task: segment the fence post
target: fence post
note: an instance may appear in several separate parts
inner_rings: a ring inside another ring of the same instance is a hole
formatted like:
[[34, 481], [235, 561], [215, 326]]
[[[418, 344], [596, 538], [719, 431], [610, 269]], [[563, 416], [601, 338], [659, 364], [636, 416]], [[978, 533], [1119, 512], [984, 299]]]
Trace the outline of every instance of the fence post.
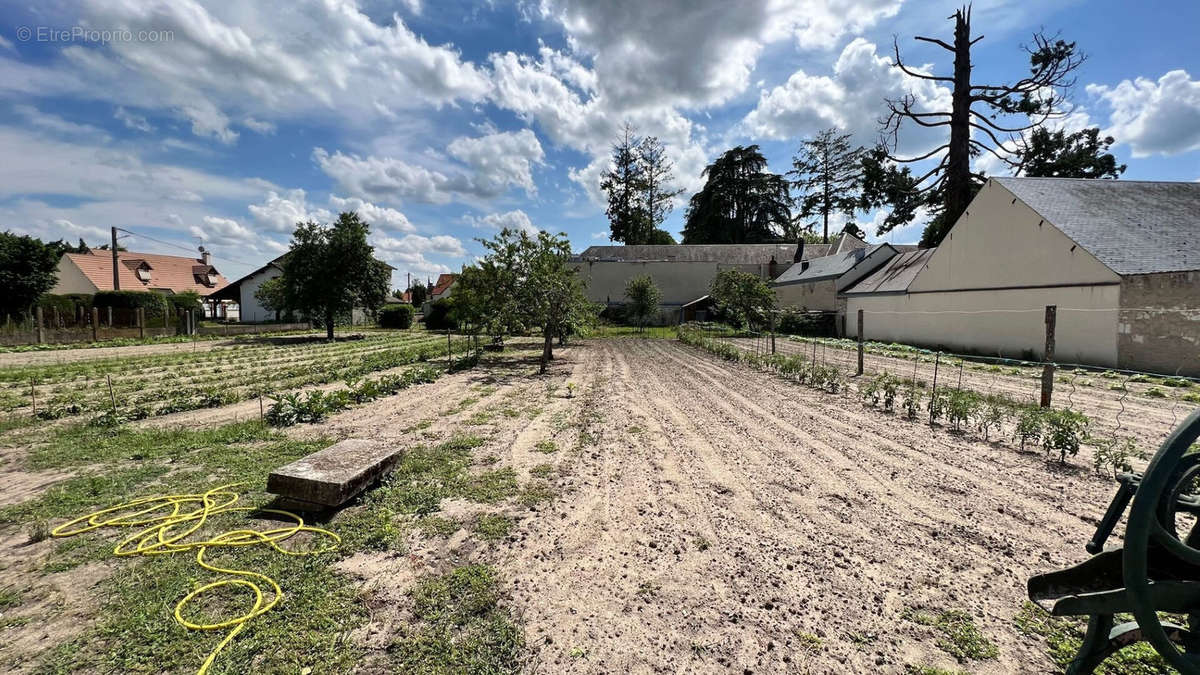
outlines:
[[139, 338], [144, 340], [145, 336], [144, 307], [138, 307], [136, 311], [136, 319], [139, 331]]
[[447, 365], [448, 371], [452, 366], [451, 338], [451, 337], [449, 328], [446, 329], [447, 345]]
[[1056, 305], [1047, 305], [1045, 309], [1045, 349], [1043, 361], [1043, 369], [1041, 385], [1041, 407], [1050, 407], [1051, 403], [1055, 368], [1053, 363], [1055, 347]]
[[93, 306], [91, 310], [92, 338], [93, 342], [98, 341], [99, 308]]
[[933, 426], [933, 408], [935, 404], [937, 386], [938, 372], [940, 361], [940, 350], [938, 350], [935, 357], [935, 364], [930, 396], [929, 413], [929, 418], [930, 426]]
[[111, 305], [107, 307], [107, 326], [111, 329], [113, 326], [113, 308]]
[[37, 342], [41, 344], [45, 342], [44, 325], [44, 314], [42, 306], [37, 306], [35, 311], [36, 321]]
[[771, 353], [772, 355], [776, 354], [776, 346], [775, 327], [776, 317], [773, 310], [770, 315], [770, 335]]
[[861, 376], [864, 372], [864, 338], [863, 334], [864, 326], [864, 311], [858, 308], [857, 313], [857, 375]]

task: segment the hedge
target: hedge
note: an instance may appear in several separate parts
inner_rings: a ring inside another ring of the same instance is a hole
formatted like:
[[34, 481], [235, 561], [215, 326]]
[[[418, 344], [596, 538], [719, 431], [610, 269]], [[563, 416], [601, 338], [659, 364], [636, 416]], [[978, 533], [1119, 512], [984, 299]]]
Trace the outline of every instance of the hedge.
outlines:
[[46, 293], [39, 297], [37, 306], [42, 307], [44, 312], [49, 312], [54, 309], [58, 310], [60, 314], [70, 316], [76, 313], [78, 307], [83, 307], [85, 313], [89, 313], [93, 303], [93, 296], [89, 294], [78, 293], [68, 294], [54, 294]]
[[116, 309], [131, 309], [144, 308], [147, 317], [161, 317], [168, 309], [168, 303], [166, 297], [160, 293], [143, 291], [105, 291], [97, 291], [93, 298], [93, 306], [101, 308], [112, 307]]
[[379, 311], [378, 318], [379, 326], [385, 328], [392, 328], [407, 329], [411, 328], [415, 314], [415, 310], [413, 306], [408, 304], [387, 304]]
[[430, 330], [442, 330], [455, 328], [456, 324], [452, 317], [453, 308], [452, 298], [441, 298], [431, 304], [429, 312], [424, 316], [425, 327]]

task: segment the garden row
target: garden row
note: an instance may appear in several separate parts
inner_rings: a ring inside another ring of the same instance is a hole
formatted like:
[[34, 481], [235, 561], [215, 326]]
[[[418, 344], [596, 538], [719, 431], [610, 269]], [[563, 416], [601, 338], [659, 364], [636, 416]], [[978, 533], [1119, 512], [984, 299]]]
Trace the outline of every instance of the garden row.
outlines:
[[[945, 387], [934, 389], [922, 380], [901, 377], [885, 372], [855, 379], [853, 388], [866, 405], [891, 413], [899, 413], [906, 419], [947, 425], [956, 432], [977, 432], [985, 442], [994, 435], [1002, 437], [1006, 428], [1011, 429], [1011, 437], [1022, 449], [1040, 444], [1047, 453], [1057, 453], [1060, 461], [1076, 455], [1084, 442], [1097, 446], [1094, 460], [1096, 471], [1131, 471], [1131, 460], [1144, 456], [1131, 439], [1114, 436], [1106, 440], [1087, 436], [1090, 419], [1079, 411], [1062, 408], [1045, 408], [1000, 394], [985, 394], [968, 389]], [[700, 330], [684, 328], [679, 331], [680, 340], [726, 359], [777, 373], [786, 379], [831, 393], [849, 394], [851, 389], [850, 371], [832, 363], [823, 363], [801, 354], [758, 354], [711, 337]]]
[[[76, 387], [38, 402], [37, 416], [42, 419], [54, 419], [70, 416], [101, 413], [97, 423], [111, 424], [197, 409], [220, 407], [241, 401], [304, 387], [346, 380], [410, 364], [437, 359], [447, 354], [447, 343], [442, 337], [427, 334], [417, 340], [405, 340], [385, 349], [350, 351], [335, 358], [320, 353], [295, 362], [286, 362], [255, 368], [242, 368], [214, 374], [202, 383], [188, 383], [185, 374], [167, 374], [149, 386], [136, 379], [109, 388], [107, 379], [93, 381], [91, 387]], [[466, 340], [458, 339], [450, 347], [461, 354], [469, 347]]]

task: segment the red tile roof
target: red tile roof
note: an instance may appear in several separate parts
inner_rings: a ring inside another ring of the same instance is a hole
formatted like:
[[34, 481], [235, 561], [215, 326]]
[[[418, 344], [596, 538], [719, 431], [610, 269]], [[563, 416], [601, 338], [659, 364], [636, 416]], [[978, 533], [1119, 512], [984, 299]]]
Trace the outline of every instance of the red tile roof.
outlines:
[[[148, 253], [118, 252], [118, 272], [121, 290], [146, 290], [167, 289], [176, 293], [191, 290], [205, 296], [227, 285], [228, 281], [211, 265], [205, 265], [201, 259]], [[98, 249], [90, 253], [71, 253], [63, 254], [100, 290], [113, 290], [112, 268], [112, 257], [109, 251]], [[144, 264], [150, 271], [149, 282], [144, 282], [137, 276], [136, 270]], [[215, 285], [209, 286], [205, 282], [208, 271], [216, 273], [217, 277]]]
[[439, 274], [439, 276], [431, 292], [431, 295], [436, 296], [445, 292], [456, 280], [458, 276], [457, 274], [445, 273]]

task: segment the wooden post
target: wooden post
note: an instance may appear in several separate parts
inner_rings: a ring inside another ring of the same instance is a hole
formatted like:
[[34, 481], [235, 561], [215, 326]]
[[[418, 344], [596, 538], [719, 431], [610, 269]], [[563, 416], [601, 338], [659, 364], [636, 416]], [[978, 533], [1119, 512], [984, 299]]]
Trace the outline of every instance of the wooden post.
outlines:
[[1047, 305], [1045, 309], [1045, 350], [1043, 360], [1043, 369], [1041, 387], [1041, 407], [1050, 407], [1051, 403], [1055, 368], [1054, 363], [1056, 315], [1056, 305]]
[[861, 376], [864, 372], [864, 310], [858, 308], [857, 313], [857, 375]]
[[45, 342], [44, 324], [44, 314], [42, 306], [38, 306], [35, 311], [37, 340], [38, 344], [41, 344]]
[[776, 319], [775, 314], [772, 310], [770, 317], [770, 346], [772, 355], [776, 354], [775, 327], [775, 323]]
[[145, 336], [144, 307], [138, 307], [136, 310], [136, 319], [139, 332], [139, 338], [144, 340]]
[[92, 307], [91, 312], [92, 334], [92, 341], [98, 341], [99, 308], [95, 307]]
[[36, 388], [35, 379], [31, 377], [31, 394], [32, 412], [32, 416], [36, 418], [37, 416], [36, 393]]
[[933, 407], [936, 396], [938, 374], [938, 370], [940, 362], [940, 350], [938, 350], [935, 357], [935, 365], [931, 389], [929, 409], [930, 417], [929, 421], [931, 427], [933, 424]]
[[112, 409], [114, 422], [117, 414], [117, 408], [113, 386], [111, 380], [111, 375], [106, 375], [108, 387], [110, 393], [110, 397], [112, 405]]
[[446, 331], [447, 341], [447, 365], [448, 371], [452, 366], [452, 362], [451, 341], [450, 330], [448, 327]]
[[111, 329], [113, 326], [113, 308], [111, 305], [107, 307], [107, 326]]

